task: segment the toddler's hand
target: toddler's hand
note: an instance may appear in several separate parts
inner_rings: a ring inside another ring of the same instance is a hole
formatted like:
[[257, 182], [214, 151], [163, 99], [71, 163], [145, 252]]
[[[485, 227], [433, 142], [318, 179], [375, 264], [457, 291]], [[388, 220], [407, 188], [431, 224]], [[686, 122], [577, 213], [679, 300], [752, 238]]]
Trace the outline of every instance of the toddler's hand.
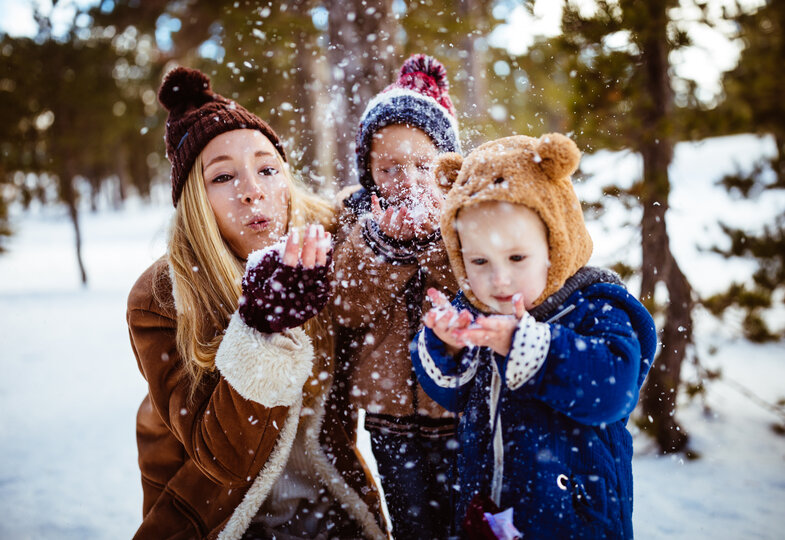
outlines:
[[449, 302], [447, 298], [440, 292], [433, 288], [429, 288], [427, 292], [428, 296], [434, 305], [423, 317], [423, 323], [435, 333], [447, 346], [448, 351], [453, 355], [466, 345], [465, 341], [459, 337], [458, 332], [468, 327], [472, 322], [472, 314], [467, 310], [463, 310], [459, 313]]
[[417, 197], [410, 201], [408, 210], [414, 221], [414, 233], [417, 238], [421, 239], [429, 236], [439, 229], [443, 196], [440, 190], [436, 189], [431, 189], [419, 193]]
[[520, 320], [526, 313], [524, 305], [524, 299], [522, 294], [516, 294], [513, 299], [515, 315], [502, 315], [482, 316], [477, 318], [472, 326], [458, 330], [456, 337], [479, 346], [489, 347], [498, 354], [506, 357], [510, 351], [513, 335]]
[[383, 233], [392, 238], [405, 241], [410, 240], [415, 236], [414, 220], [405, 206], [391, 206], [384, 210], [381, 207], [378, 197], [374, 193], [371, 198], [372, 205], [371, 210], [374, 219]]

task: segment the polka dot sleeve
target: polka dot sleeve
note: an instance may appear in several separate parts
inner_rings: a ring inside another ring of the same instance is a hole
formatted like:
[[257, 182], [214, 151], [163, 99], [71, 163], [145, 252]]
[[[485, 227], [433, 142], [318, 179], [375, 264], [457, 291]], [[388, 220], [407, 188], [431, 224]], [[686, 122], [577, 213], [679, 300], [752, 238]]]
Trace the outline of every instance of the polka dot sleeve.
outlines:
[[519, 388], [534, 376], [544, 363], [550, 346], [550, 325], [538, 322], [527, 312], [521, 319], [515, 332], [511, 349], [508, 358], [506, 373], [506, 384], [510, 389], [515, 390]]

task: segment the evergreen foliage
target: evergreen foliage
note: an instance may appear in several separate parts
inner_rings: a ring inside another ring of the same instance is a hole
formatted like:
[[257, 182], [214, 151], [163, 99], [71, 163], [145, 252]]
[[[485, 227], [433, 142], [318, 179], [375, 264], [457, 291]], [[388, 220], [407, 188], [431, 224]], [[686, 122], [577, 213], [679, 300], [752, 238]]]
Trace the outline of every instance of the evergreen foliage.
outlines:
[[[749, 172], [740, 171], [726, 175], [720, 182], [728, 191], [746, 198], [756, 198], [768, 190], [785, 188], [785, 103], [782, 98], [785, 85], [785, 71], [781, 68], [785, 55], [785, 3], [770, 0], [752, 13], [740, 12], [735, 18], [744, 47], [737, 67], [724, 76], [723, 85], [726, 97], [720, 107], [726, 117], [736, 125], [739, 130], [771, 135], [775, 139], [776, 153], [769, 162], [759, 163]], [[769, 328], [763, 312], [775, 306], [782, 309], [785, 298], [785, 208], [773, 221], [756, 230], [745, 230], [721, 224], [730, 246], [723, 248], [714, 246], [713, 250], [727, 258], [740, 257], [754, 260], [757, 266], [749, 284], [732, 283], [727, 290], [704, 300], [704, 305], [719, 317], [731, 306], [743, 312], [742, 331], [748, 339], [759, 342], [785, 338], [785, 328]]]
[[[641, 226], [643, 268], [615, 265], [622, 277], [643, 274], [643, 301], [665, 321], [661, 336], [668, 354], [652, 372], [661, 390], [649, 403], [664, 403], [648, 429], [665, 433], [660, 440], [664, 450], [682, 449], [687, 440], [673, 420], [682, 359], [691, 342], [692, 291], [671, 255], [664, 225], [670, 184], [667, 171], [675, 141], [742, 132], [769, 134], [776, 140], [777, 156], [751, 172], [727, 175], [722, 184], [745, 197], [785, 187], [785, 69], [785, 2], [769, 0], [752, 12], [727, 10], [722, 19], [736, 23], [743, 50], [739, 65], [723, 78], [723, 94], [716, 103], [701, 102], [694, 82], [677, 78], [669, 61], [691, 41], [681, 21], [674, 17], [677, 0], [597, 0], [595, 12], [586, 14], [573, 2], [565, 3], [561, 36], [537, 41], [521, 56], [491, 45], [490, 36], [504, 15], [520, 3], [503, 0], [418, 0], [290, 0], [286, 2], [231, 0], [204, 2], [164, 0], [104, 0], [76, 15], [72, 26], [63, 36], [54, 36], [48, 20], [38, 14], [39, 32], [34, 38], [0, 36], [0, 253], [10, 232], [9, 209], [12, 205], [64, 203], [74, 224], [79, 246], [78, 211], [89, 201], [94, 209], [105, 196], [118, 208], [131, 191], [148, 198], [156, 184], [168, 184], [168, 167], [162, 142], [165, 118], [155, 94], [165, 72], [178, 63], [208, 72], [214, 88], [270, 122], [283, 139], [293, 165], [317, 189], [328, 191], [352, 181], [353, 141], [359, 116], [370, 97], [395, 79], [397, 66], [411, 53], [428, 52], [447, 66], [452, 97], [459, 114], [465, 152], [484, 140], [517, 133], [537, 135], [553, 130], [570, 134], [584, 151], [628, 149], [642, 153], [644, 174], [629, 187], [607, 186], [600, 201], [584, 201], [585, 212], [599, 214], [610, 197], [644, 211]], [[751, 231], [725, 227], [729, 246], [714, 248], [721, 255], [755, 260], [758, 267], [750, 283], [732, 284], [727, 291], [701, 302], [718, 315], [730, 307], [743, 310], [745, 335], [757, 341], [783, 337], [784, 330], [766, 326], [766, 313], [785, 297], [785, 211], [773, 222]], [[669, 282], [669, 300], [655, 305], [652, 291], [661, 280]], [[708, 3], [696, 1], [708, 25]]]

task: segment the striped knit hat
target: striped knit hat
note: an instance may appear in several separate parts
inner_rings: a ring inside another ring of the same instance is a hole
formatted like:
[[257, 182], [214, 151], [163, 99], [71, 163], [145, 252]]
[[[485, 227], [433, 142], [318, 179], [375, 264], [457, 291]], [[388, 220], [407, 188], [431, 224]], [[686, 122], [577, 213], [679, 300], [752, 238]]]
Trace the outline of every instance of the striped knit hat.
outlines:
[[361, 118], [356, 140], [356, 160], [360, 184], [367, 189], [375, 191], [375, 185], [370, 169], [370, 154], [374, 133], [387, 126], [398, 124], [406, 124], [423, 130], [432, 140], [440, 152], [460, 152], [459, 130], [455, 110], [448, 93], [449, 87], [446, 70], [442, 64], [432, 57], [421, 54], [411, 56], [402, 66], [398, 79], [373, 98], [368, 104]]
[[235, 102], [211, 91], [210, 79], [200, 71], [182, 67], [178, 67], [167, 73], [159, 90], [158, 97], [160, 103], [169, 111], [165, 136], [167, 156], [171, 163], [171, 175], [173, 203], [176, 207], [196, 158], [211, 140], [222, 133], [237, 129], [254, 129], [263, 132], [286, 162], [286, 156], [278, 136], [268, 124]]

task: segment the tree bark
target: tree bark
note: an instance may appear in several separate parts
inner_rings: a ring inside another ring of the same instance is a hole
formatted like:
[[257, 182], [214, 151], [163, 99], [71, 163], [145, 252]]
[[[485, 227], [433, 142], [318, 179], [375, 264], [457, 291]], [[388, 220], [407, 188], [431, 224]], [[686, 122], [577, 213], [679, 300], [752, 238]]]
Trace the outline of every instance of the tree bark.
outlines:
[[310, 19], [310, 10], [313, 3], [309, 0], [294, 0], [289, 5], [289, 11], [302, 21], [292, 37], [294, 42], [298, 44], [294, 52], [294, 75], [295, 87], [302, 90], [293, 93], [292, 98], [297, 117], [296, 121], [297, 127], [297, 168], [305, 180], [310, 180], [314, 174], [319, 174], [318, 152], [317, 150], [318, 122], [315, 115], [317, 100], [314, 87], [317, 82], [314, 66], [315, 60], [313, 54], [315, 47], [314, 35], [307, 30], [311, 26], [305, 22]]
[[660, 351], [650, 372], [643, 390], [641, 402], [643, 414], [650, 423], [644, 425], [663, 452], [678, 452], [684, 449], [688, 441], [688, 435], [675, 419], [681, 367], [686, 351], [692, 340], [692, 289], [669, 249], [669, 239], [665, 225], [666, 205], [655, 200], [649, 199], [644, 204], [642, 231], [643, 269], [642, 274], [641, 297], [646, 305], [652, 306], [656, 284], [663, 281], [668, 292], [669, 301], [665, 311], [665, 322], [660, 335]]
[[671, 252], [666, 224], [670, 186], [668, 172], [673, 153], [668, 118], [673, 106], [673, 96], [668, 73], [667, 10], [669, 6], [668, 0], [651, 0], [645, 4], [645, 17], [638, 17], [641, 52], [648, 97], [641, 108], [642, 128], [639, 138], [639, 146], [643, 159], [642, 276], [641, 297], [649, 307], [653, 307], [655, 290], [658, 283], [664, 283], [668, 293], [668, 305], [665, 311], [665, 320], [660, 337], [661, 348], [643, 390], [642, 411], [651, 424], [644, 424], [663, 452], [679, 452], [687, 446], [688, 435], [675, 420], [676, 403], [680, 382], [681, 367], [687, 348], [692, 341], [692, 289]]
[[[121, 209], [125, 202], [127, 195], [127, 185], [134, 183], [131, 179], [132, 172], [130, 172], [131, 166], [130, 147], [127, 145], [120, 145], [117, 152], [118, 157], [116, 179], [117, 190], [113, 193], [112, 200], [113, 208], [117, 210]], [[145, 161], [137, 157], [141, 162]]]
[[328, 10], [329, 39], [328, 56], [330, 67], [331, 84], [329, 92], [332, 101], [330, 105], [335, 141], [334, 169], [338, 185], [342, 187], [357, 182], [354, 169], [354, 140], [360, 117], [366, 105], [371, 98], [395, 79], [393, 60], [395, 43], [393, 33], [396, 27], [391, 8], [392, 0], [330, 0], [325, 3]]
[[[466, 78], [463, 80], [465, 101], [461, 109], [471, 124], [477, 125], [487, 121], [488, 114], [488, 86], [486, 77], [487, 57], [487, 46], [483, 47], [478, 46], [478, 33], [469, 33], [461, 39], [462, 50], [467, 52], [465, 63]], [[463, 20], [468, 19], [472, 21], [472, 27], [484, 29], [487, 9], [486, 2], [478, 0], [459, 0], [457, 11]], [[473, 147], [479, 143], [479, 134], [475, 129], [464, 130], [469, 146]], [[486, 35], [485, 31], [479, 35]]]
[[298, 123], [301, 129], [298, 139], [299, 148], [301, 153], [299, 169], [305, 179], [312, 180], [314, 176], [324, 176], [318, 150], [324, 135], [320, 127], [321, 119], [317, 113], [319, 106], [315, 86], [319, 85], [315, 66], [316, 60], [313, 56], [311, 48], [305, 46], [308, 36], [304, 33], [300, 42], [303, 45], [297, 48], [296, 57], [296, 87], [303, 89], [295, 94], [294, 101], [299, 116]]
[[774, 134], [775, 138], [775, 142], [777, 149], [777, 155], [774, 159], [774, 169], [777, 176], [774, 187], [781, 188], [785, 188], [785, 129], [781, 132], [777, 132]]
[[61, 179], [61, 187], [62, 191], [61, 196], [67, 207], [72, 224], [74, 228], [75, 238], [75, 253], [80, 274], [81, 283], [86, 286], [87, 282], [87, 276], [85, 267], [82, 256], [81, 249], [82, 242], [79, 221], [76, 192], [74, 185], [74, 176], [66, 171], [65, 175]]

